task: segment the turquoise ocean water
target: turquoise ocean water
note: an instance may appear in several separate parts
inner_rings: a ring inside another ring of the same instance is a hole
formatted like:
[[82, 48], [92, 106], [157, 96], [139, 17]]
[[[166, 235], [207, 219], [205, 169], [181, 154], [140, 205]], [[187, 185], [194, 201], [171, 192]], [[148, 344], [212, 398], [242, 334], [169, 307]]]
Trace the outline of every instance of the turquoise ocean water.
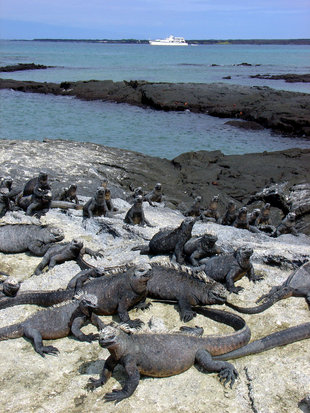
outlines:
[[[141, 79], [152, 81], [183, 82], [200, 82], [204, 83], [221, 82], [236, 84], [266, 86], [278, 89], [310, 93], [310, 85], [303, 83], [287, 83], [283, 81], [252, 79], [250, 75], [263, 74], [310, 73], [310, 46], [240, 45], [220, 45], [179, 47], [154, 47], [147, 45], [122, 45], [98, 43], [16, 41], [0, 41], [0, 66], [25, 62], [31, 62], [55, 67], [44, 70], [24, 71], [8, 73], [0, 73], [0, 77], [24, 80], [58, 82], [96, 79], [100, 80], [111, 79], [115, 81]], [[294, 147], [310, 148], [310, 140], [287, 137], [267, 131], [244, 131], [225, 125], [226, 119], [218, 119], [206, 115], [187, 112], [168, 113], [133, 107], [128, 105], [100, 102], [87, 102], [68, 97], [32, 94], [2, 90], [0, 94], [0, 137], [7, 139], [30, 139], [57, 138], [93, 142], [142, 152], [150, 155], [164, 157], [171, 159], [181, 153], [194, 150], [220, 150], [226, 154], [232, 154], [278, 150]], [[231, 76], [230, 80], [222, 78], [227, 76]], [[239, 65], [245, 63], [251, 65]]]

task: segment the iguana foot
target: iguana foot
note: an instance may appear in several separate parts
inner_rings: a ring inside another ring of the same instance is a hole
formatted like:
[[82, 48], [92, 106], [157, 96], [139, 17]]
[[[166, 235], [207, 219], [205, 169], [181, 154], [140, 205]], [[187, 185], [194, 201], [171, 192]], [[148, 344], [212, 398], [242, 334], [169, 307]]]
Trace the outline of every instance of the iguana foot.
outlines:
[[186, 311], [182, 311], [181, 317], [182, 321], [187, 322], [191, 320], [195, 317], [196, 317], [196, 313], [190, 310], [184, 310]]
[[241, 291], [245, 289], [242, 287], [233, 287], [228, 290], [232, 293], [233, 293], [237, 294]]
[[91, 342], [99, 339], [99, 334], [94, 333], [96, 334], [90, 333], [92, 334], [85, 335], [84, 337], [80, 338], [80, 341], [89, 342]]
[[59, 351], [56, 347], [52, 346], [43, 346], [41, 350], [37, 352], [43, 357], [45, 357], [45, 354], [57, 355], [59, 352]]
[[108, 393], [105, 394], [104, 399], [107, 401], [120, 401], [128, 397], [128, 396], [124, 391], [120, 390], [118, 390], [114, 389], [112, 392]]
[[221, 370], [218, 374], [220, 381], [225, 387], [227, 383], [230, 383], [230, 388], [232, 388], [234, 383], [238, 376], [238, 373], [236, 369], [231, 365], [230, 365], [221, 369]]
[[90, 391], [92, 391], [97, 388], [103, 385], [104, 383], [105, 382], [101, 380], [103, 379], [96, 379], [92, 377], [91, 377], [86, 385], [86, 389]]
[[147, 303], [143, 302], [145, 303], [138, 303], [136, 306], [136, 311], [140, 310], [144, 311], [150, 309], [150, 308], [152, 305], [152, 303], [151, 302]]
[[265, 278], [261, 275], [256, 275], [258, 276], [252, 277], [251, 276], [250, 281], [256, 282], [261, 281]]
[[138, 329], [140, 329], [144, 324], [144, 322], [143, 321], [139, 319], [134, 319], [136, 320], [130, 320], [125, 323], [131, 328]]

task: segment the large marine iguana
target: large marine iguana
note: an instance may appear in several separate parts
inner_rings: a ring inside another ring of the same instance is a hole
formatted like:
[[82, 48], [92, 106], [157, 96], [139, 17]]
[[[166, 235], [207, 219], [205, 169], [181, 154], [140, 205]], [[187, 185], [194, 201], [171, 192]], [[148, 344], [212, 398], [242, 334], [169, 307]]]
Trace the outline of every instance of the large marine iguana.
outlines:
[[[186, 267], [174, 264], [162, 264], [154, 262], [150, 264], [151, 272], [151, 277], [147, 283], [147, 297], [154, 298], [162, 302], [172, 302], [177, 303], [180, 311], [181, 319], [186, 322], [191, 320], [197, 314], [192, 310], [192, 306], [218, 304], [222, 304], [226, 302], [227, 290], [219, 283], [210, 278], [206, 277], [204, 273], [195, 272]], [[92, 277], [104, 276], [106, 274], [94, 268], [87, 271], [83, 271], [76, 275], [70, 282], [68, 287], [78, 290], [84, 287], [84, 282], [86, 282]]]
[[[97, 307], [94, 312], [99, 315], [109, 315], [118, 314], [121, 322], [125, 322], [133, 326], [139, 327], [142, 323], [139, 319], [134, 320], [130, 320], [128, 310], [137, 305], [140, 301], [144, 301], [146, 296], [147, 282], [152, 275], [149, 264], [141, 264], [136, 266], [126, 267], [113, 274], [113, 270], [109, 276], [93, 279], [83, 285], [83, 292], [95, 295], [98, 301]], [[39, 291], [30, 291], [20, 292], [14, 297], [7, 297], [0, 300], [0, 309], [22, 304], [33, 304], [45, 307], [51, 306], [74, 298], [75, 292], [75, 288], [68, 288], [65, 290]], [[105, 271], [106, 276], [109, 271]]]
[[155, 234], [149, 242], [149, 246], [138, 246], [131, 249], [134, 250], [140, 250], [142, 254], [158, 255], [163, 254], [173, 254], [173, 259], [175, 259], [177, 263], [182, 264], [184, 263], [184, 251], [183, 251], [185, 243], [191, 238], [192, 229], [197, 219], [189, 217], [182, 221], [179, 227], [172, 230], [170, 229], [164, 229]]
[[263, 301], [261, 305], [255, 307], [243, 308], [230, 303], [225, 303], [230, 307], [242, 313], [247, 314], [255, 314], [260, 313], [271, 307], [275, 302], [291, 297], [304, 297], [310, 309], [310, 262], [307, 262], [291, 274], [287, 279], [282, 285], [275, 286], [266, 294], [260, 297], [257, 301], [257, 303]]
[[224, 254], [207, 259], [200, 260], [203, 265], [196, 268], [203, 269], [208, 276], [213, 279], [224, 284], [229, 292], [237, 293], [243, 289], [242, 287], [236, 287], [233, 283], [246, 275], [252, 282], [260, 281], [263, 277], [255, 275], [254, 269], [251, 263], [250, 258], [253, 253], [253, 249], [246, 247], [240, 247], [234, 253]]
[[51, 245], [64, 239], [64, 235], [62, 230], [54, 227], [32, 224], [7, 224], [5, 225], [0, 225], [0, 252], [7, 253], [15, 253], [26, 252], [28, 251], [37, 256], [43, 256]]
[[177, 302], [179, 308], [181, 319], [186, 322], [190, 321], [197, 314], [191, 308], [200, 305], [222, 304], [226, 302], [227, 292], [225, 288], [220, 284], [211, 279], [207, 279], [207, 277], [203, 277], [198, 273], [196, 273], [187, 268], [174, 265], [165, 265], [152, 263], [152, 276], [147, 285], [147, 297]]
[[231, 388], [238, 376], [236, 369], [230, 363], [219, 361], [214, 361], [212, 357], [243, 346], [248, 343], [251, 334], [249, 329], [242, 318], [232, 314], [218, 310], [199, 309], [203, 315], [232, 326], [236, 331], [226, 335], [213, 335], [202, 337], [181, 333], [157, 334], [129, 334], [119, 328], [109, 325], [104, 327], [100, 333], [99, 340], [100, 346], [109, 350], [110, 354], [105, 363], [99, 379], [90, 378], [87, 387], [92, 390], [106, 383], [111, 376], [117, 364], [122, 364], [128, 376], [122, 389], [108, 393], [103, 397], [108, 401], [118, 401], [130, 397], [137, 387], [140, 379], [140, 374], [153, 377], [166, 377], [182, 373], [190, 368], [196, 363], [206, 371], [218, 373], [220, 380], [224, 384], [230, 383]]
[[90, 322], [100, 328], [104, 325], [97, 316], [93, 312], [97, 307], [97, 297], [89, 294], [82, 294], [79, 298], [69, 301], [62, 305], [46, 309], [38, 312], [28, 318], [24, 321], [7, 327], [0, 328], [0, 341], [14, 338], [25, 337], [32, 341], [35, 351], [44, 357], [47, 354], [55, 354], [59, 351], [55, 346], [43, 346], [42, 339], [56, 339], [65, 337], [72, 333], [75, 337], [81, 341], [91, 342], [99, 337], [95, 334], [86, 335], [79, 329]]

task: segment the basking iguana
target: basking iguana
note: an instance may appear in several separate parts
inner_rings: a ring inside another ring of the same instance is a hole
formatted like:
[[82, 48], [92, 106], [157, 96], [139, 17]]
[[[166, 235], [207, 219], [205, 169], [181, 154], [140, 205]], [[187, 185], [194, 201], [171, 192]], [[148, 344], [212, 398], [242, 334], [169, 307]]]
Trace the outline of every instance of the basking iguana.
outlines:
[[46, 309], [38, 312], [28, 318], [24, 321], [7, 327], [0, 328], [0, 341], [14, 338], [25, 337], [32, 341], [35, 351], [44, 357], [47, 354], [56, 354], [58, 351], [56, 347], [43, 345], [42, 339], [56, 339], [65, 337], [72, 333], [75, 337], [81, 341], [85, 341], [90, 342], [99, 336], [92, 334], [86, 335], [79, 329], [90, 322], [97, 326], [98, 328], [102, 328], [103, 324], [97, 316], [93, 312], [97, 307], [97, 297], [89, 294], [82, 294], [79, 298], [69, 301], [62, 305]]
[[184, 246], [187, 241], [191, 238], [192, 229], [196, 221], [193, 217], [189, 217], [182, 221], [179, 227], [172, 230], [170, 229], [163, 229], [156, 233], [149, 242], [149, 246], [138, 246], [131, 249], [134, 250], [140, 250], [142, 254], [158, 255], [163, 254], [168, 254], [172, 253], [174, 258], [178, 264], [184, 264]]
[[44, 255], [41, 261], [36, 268], [34, 274], [37, 275], [41, 274], [45, 267], [48, 266], [49, 269], [52, 269], [55, 265], [63, 263], [67, 261], [74, 260], [83, 268], [88, 264], [82, 258], [85, 253], [90, 255], [94, 257], [102, 256], [102, 254], [94, 251], [86, 247], [83, 247], [83, 242], [76, 239], [74, 239], [68, 243], [64, 243], [56, 244], [50, 247]]
[[[133, 307], [141, 301], [145, 300], [146, 294], [147, 282], [152, 275], [148, 265], [142, 264], [137, 266], [127, 267], [109, 276], [93, 279], [83, 285], [83, 291], [88, 294], [92, 294], [96, 296], [98, 300], [97, 307], [94, 312], [99, 315], [107, 315], [118, 314], [121, 322], [126, 322], [133, 326], [140, 326], [142, 322], [138, 319], [134, 320], [129, 319], [128, 310]], [[75, 289], [71, 288], [64, 290], [19, 292], [15, 297], [7, 297], [0, 300], [0, 309], [22, 304], [34, 304], [46, 307], [72, 299], [75, 294]]]
[[154, 298], [162, 300], [176, 301], [179, 308], [181, 319], [186, 322], [190, 321], [196, 314], [192, 307], [201, 305], [222, 304], [226, 302], [227, 292], [225, 288], [219, 283], [207, 277], [201, 278], [201, 274], [192, 271], [184, 267], [173, 265], [165, 265], [152, 263], [152, 276], [147, 284], [147, 297]]
[[[174, 302], [178, 304], [179, 309], [182, 321], [189, 322], [197, 314], [193, 311], [192, 306], [218, 304], [222, 304], [226, 302], [227, 290], [219, 283], [207, 277], [202, 273], [198, 273], [194, 272], [188, 268], [178, 265], [170, 264], [150, 263], [151, 272], [151, 276], [147, 283], [147, 297], [158, 299], [164, 302]], [[87, 285], [86, 281], [92, 277], [104, 276], [104, 272], [101, 274], [99, 270], [91, 269], [88, 271], [84, 271], [76, 275], [69, 283], [69, 287], [77, 290], [83, 288]]]
[[263, 303], [256, 307], [250, 307], [248, 308], [240, 307], [230, 303], [225, 303], [230, 307], [242, 313], [249, 314], [255, 314], [260, 313], [264, 311], [270, 307], [276, 302], [286, 298], [293, 297], [304, 297], [310, 309], [310, 262], [307, 262], [291, 274], [283, 284], [278, 286], [274, 286], [270, 291], [270, 292], [260, 297], [257, 302], [263, 301]]
[[129, 334], [121, 329], [111, 325], [105, 326], [100, 333], [99, 340], [100, 346], [109, 350], [110, 354], [105, 363], [99, 379], [90, 378], [88, 388], [92, 390], [106, 383], [111, 376], [115, 367], [119, 363], [123, 365], [128, 376], [122, 389], [105, 394], [104, 399], [108, 401], [118, 401], [131, 396], [137, 387], [140, 379], [140, 374], [153, 377], [166, 377], [182, 373], [187, 370], [196, 363], [205, 370], [209, 372], [217, 372], [223, 384], [230, 383], [231, 388], [238, 375], [237, 371], [230, 363], [219, 361], [213, 361], [212, 356], [223, 354], [229, 350], [241, 347], [248, 343], [251, 335], [250, 330], [241, 317], [219, 310], [209, 310], [202, 308], [198, 311], [208, 317], [232, 326], [236, 331], [226, 335], [213, 335], [202, 337], [181, 333], [159, 334]]
[[207, 259], [202, 259], [200, 262], [201, 266], [197, 267], [199, 269], [204, 270], [207, 276], [219, 282], [223, 283], [229, 292], [237, 293], [243, 289], [242, 287], [236, 287], [234, 283], [245, 275], [253, 282], [259, 281], [263, 277], [255, 275], [254, 269], [251, 263], [250, 258], [253, 253], [253, 249], [246, 247], [240, 247], [234, 253], [224, 254]]
[[15, 253], [26, 252], [28, 251], [37, 256], [43, 256], [53, 243], [63, 240], [64, 236], [63, 231], [58, 228], [41, 225], [29, 224], [8, 224], [4, 225], [0, 225], [0, 252], [7, 253]]

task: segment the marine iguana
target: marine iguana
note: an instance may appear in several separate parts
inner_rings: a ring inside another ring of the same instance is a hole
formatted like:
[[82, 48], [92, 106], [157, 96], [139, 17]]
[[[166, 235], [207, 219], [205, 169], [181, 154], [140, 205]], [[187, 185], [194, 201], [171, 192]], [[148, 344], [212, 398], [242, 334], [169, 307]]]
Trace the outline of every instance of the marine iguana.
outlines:
[[246, 207], [243, 207], [239, 209], [238, 214], [233, 224], [234, 227], [237, 228], [242, 229], [246, 229], [254, 233], [258, 233], [260, 232], [259, 229], [254, 226], [249, 224], [248, 217], [248, 212]]
[[218, 304], [222, 304], [226, 302], [227, 294], [226, 290], [221, 284], [209, 279], [203, 275], [192, 271], [184, 267], [173, 265], [164, 265], [156, 263], [152, 263], [152, 276], [147, 285], [147, 297], [171, 301], [176, 301], [178, 305], [182, 322], [188, 322], [197, 314], [192, 310], [192, 306]]
[[142, 196], [138, 196], [135, 200], [133, 205], [131, 207], [127, 212], [124, 219], [124, 222], [131, 225], [138, 225], [142, 226], [146, 225], [152, 227], [152, 226], [149, 222], [145, 217], [143, 209], [143, 198]]
[[64, 189], [60, 195], [59, 199], [62, 201], [70, 202], [74, 202], [77, 206], [79, 203], [79, 201], [77, 195], [77, 186], [74, 184], [73, 184], [69, 186], [69, 188]]
[[90, 255], [93, 257], [104, 256], [99, 252], [95, 252], [90, 249], [83, 246], [83, 242], [76, 239], [73, 239], [71, 242], [67, 243], [56, 244], [50, 247], [44, 255], [42, 260], [35, 269], [34, 274], [37, 275], [41, 274], [45, 267], [48, 266], [49, 269], [51, 269], [57, 265], [72, 260], [76, 260], [79, 265], [84, 268], [87, 264], [84, 262], [82, 258], [85, 253]]
[[32, 341], [35, 351], [44, 357], [47, 354], [55, 354], [59, 351], [55, 346], [43, 346], [42, 339], [56, 339], [65, 337], [72, 333], [75, 337], [81, 341], [91, 342], [99, 337], [95, 334], [86, 335], [79, 329], [90, 322], [100, 328], [104, 325], [97, 316], [93, 312], [97, 307], [97, 297], [89, 294], [83, 294], [77, 299], [71, 300], [62, 305], [39, 311], [22, 322], [6, 327], [0, 328], [0, 341], [14, 338], [25, 337]]
[[20, 288], [20, 284], [22, 284], [15, 279], [16, 278], [10, 277], [1, 282], [0, 281], [0, 286], [2, 283], [2, 289], [0, 289], [0, 298], [5, 297], [15, 297]]
[[277, 237], [283, 234], [292, 234], [296, 236], [298, 235], [298, 234], [295, 228], [296, 219], [296, 215], [293, 211], [287, 214], [287, 215], [278, 226], [273, 236]]
[[203, 220], [216, 222], [219, 220], [220, 216], [219, 212], [217, 211], [219, 199], [219, 198], [218, 194], [217, 196], [213, 196], [213, 197], [207, 209], [204, 211], [203, 212], [201, 216]]
[[194, 202], [190, 207], [189, 209], [184, 212], [184, 216], [197, 217], [201, 216], [202, 213], [201, 202], [202, 199], [201, 196], [197, 196], [194, 200]]
[[182, 221], [179, 227], [172, 230], [170, 229], [163, 229], [156, 233], [149, 242], [149, 246], [138, 246], [131, 249], [134, 250], [140, 250], [140, 254], [148, 254], [153, 255], [168, 254], [172, 253], [174, 258], [178, 264], [183, 264], [185, 260], [184, 257], [184, 246], [187, 241], [191, 238], [192, 229], [197, 219], [189, 217]]
[[[125, 322], [132, 326], [138, 327], [143, 323], [138, 319], [134, 320], [130, 320], [128, 310], [140, 302], [145, 300], [147, 289], [147, 282], [152, 275], [149, 264], [139, 264], [138, 266], [126, 267], [113, 274], [111, 270], [111, 275], [91, 280], [83, 285], [83, 291], [88, 294], [92, 294], [96, 296], [98, 300], [97, 307], [94, 312], [99, 315], [109, 315], [118, 314], [121, 322]], [[39, 291], [31, 291], [19, 292], [16, 297], [0, 299], [0, 309], [6, 308], [22, 304], [32, 304], [47, 307], [72, 299], [75, 295], [75, 291], [72, 287], [65, 290]], [[106, 270], [105, 275], [110, 274]]]
[[[186, 267], [174, 264], [162, 264], [154, 262], [150, 264], [151, 272], [151, 277], [147, 283], [147, 297], [158, 299], [161, 302], [174, 302], [178, 304], [179, 309], [182, 320], [186, 322], [191, 320], [197, 314], [192, 310], [192, 306], [218, 304], [222, 304], [226, 302], [227, 292], [223, 286], [212, 279], [206, 277], [204, 273], [196, 273]], [[97, 269], [91, 269], [88, 271], [83, 271], [75, 276], [70, 282], [68, 287], [77, 289], [84, 288], [84, 282], [91, 277], [103, 276], [105, 271], [101, 272]]]
[[148, 202], [151, 206], [154, 206], [153, 203], [154, 202], [160, 203], [163, 200], [162, 187], [161, 183], [156, 183], [153, 190], [147, 194], [145, 195], [143, 200]]
[[63, 240], [64, 236], [63, 231], [57, 228], [48, 226], [31, 224], [7, 224], [3, 225], [0, 225], [0, 252], [7, 253], [13, 253], [26, 252], [28, 251], [37, 256], [43, 256], [53, 243]]
[[111, 190], [109, 188], [105, 188], [105, 200], [107, 207], [110, 212], [115, 212], [119, 210], [114, 206], [112, 201]]
[[256, 307], [250, 307], [248, 308], [240, 307], [230, 303], [225, 303], [230, 307], [234, 309], [239, 312], [247, 314], [255, 314], [260, 313], [271, 307], [275, 302], [291, 297], [304, 297], [310, 310], [310, 262], [306, 262], [302, 266], [292, 273], [282, 285], [275, 286], [266, 294], [262, 296], [256, 301], [257, 303], [263, 301], [263, 303]]
[[226, 212], [225, 213], [222, 218], [220, 223], [223, 225], [227, 225], [229, 226], [233, 225], [233, 224], [237, 217], [236, 205], [234, 201], [229, 201]]
[[184, 251], [191, 265], [198, 266], [201, 259], [223, 253], [223, 250], [219, 247], [215, 245], [218, 238], [216, 235], [209, 234], [205, 234], [202, 236], [197, 236], [193, 237], [185, 243], [184, 247]]
[[206, 271], [207, 276], [219, 282], [223, 283], [229, 292], [237, 293], [244, 289], [241, 287], [236, 287], [234, 283], [246, 275], [252, 282], [260, 281], [263, 277], [255, 275], [254, 269], [251, 263], [250, 258], [253, 253], [253, 249], [246, 247], [240, 247], [234, 253], [224, 254], [208, 259], [201, 260], [202, 265], [196, 268]]
[[108, 210], [105, 199], [105, 188], [103, 187], [98, 187], [95, 194], [83, 207], [83, 217], [86, 218], [91, 218], [95, 216], [107, 216], [108, 214]]
[[259, 208], [255, 208], [248, 216], [248, 222], [250, 226], [255, 226], [258, 218], [260, 216], [261, 212], [261, 211]]
[[239, 374], [230, 363], [214, 361], [213, 356], [222, 354], [230, 350], [239, 348], [248, 343], [251, 334], [249, 329], [242, 318], [224, 311], [201, 309], [203, 315], [232, 326], [236, 331], [226, 335], [213, 335], [202, 337], [181, 333], [128, 334], [120, 328], [109, 325], [104, 327], [100, 333], [99, 338], [100, 346], [109, 350], [110, 354], [105, 363], [99, 379], [90, 378], [87, 387], [92, 390], [105, 384], [111, 376], [117, 364], [123, 364], [128, 377], [121, 390], [114, 390], [110, 393], [105, 394], [104, 399], [108, 401], [118, 401], [130, 397], [137, 387], [140, 379], [140, 374], [153, 377], [167, 377], [181, 373], [187, 370], [196, 363], [206, 371], [211, 372], [217, 372], [221, 382], [225, 385], [229, 382], [231, 388]]

